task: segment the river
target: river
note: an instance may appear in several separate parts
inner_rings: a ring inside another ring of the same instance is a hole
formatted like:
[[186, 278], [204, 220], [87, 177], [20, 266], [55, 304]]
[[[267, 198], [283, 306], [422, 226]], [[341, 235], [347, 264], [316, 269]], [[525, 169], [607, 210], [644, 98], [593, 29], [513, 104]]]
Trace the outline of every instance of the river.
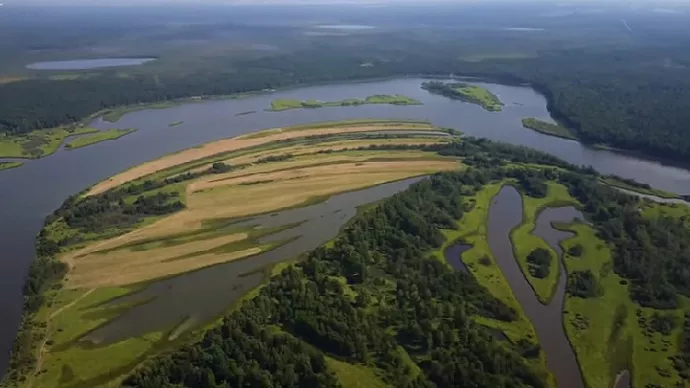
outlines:
[[[21, 290], [29, 264], [34, 255], [34, 238], [43, 225], [44, 218], [60, 205], [65, 198], [125, 169], [166, 154], [207, 142], [261, 129], [321, 121], [366, 118], [388, 118], [427, 119], [439, 126], [458, 129], [468, 135], [528, 146], [551, 153], [575, 164], [591, 165], [600, 172], [634, 179], [664, 190], [687, 194], [690, 187], [690, 171], [607, 151], [588, 148], [576, 142], [543, 135], [522, 127], [521, 119], [525, 117], [549, 118], [545, 98], [529, 87], [478, 83], [494, 92], [506, 104], [502, 112], [487, 112], [478, 106], [430, 94], [420, 88], [423, 79], [403, 78], [376, 82], [337, 84], [307, 87], [231, 100], [214, 100], [184, 104], [166, 109], [143, 110], [127, 114], [116, 125], [96, 119], [91, 125], [103, 129], [115, 127], [124, 128], [136, 127], [140, 130], [115, 141], [110, 141], [75, 150], [62, 150], [44, 159], [27, 161], [23, 167], [0, 172], [0, 292], [0, 310], [4, 319], [0, 321], [0, 373], [4, 369], [21, 314], [22, 305]], [[268, 112], [271, 100], [278, 98], [315, 99], [332, 101], [355, 97], [364, 97], [376, 94], [403, 94], [421, 101], [424, 105], [408, 106], [370, 105]], [[170, 123], [184, 121], [182, 125], [170, 127]]]

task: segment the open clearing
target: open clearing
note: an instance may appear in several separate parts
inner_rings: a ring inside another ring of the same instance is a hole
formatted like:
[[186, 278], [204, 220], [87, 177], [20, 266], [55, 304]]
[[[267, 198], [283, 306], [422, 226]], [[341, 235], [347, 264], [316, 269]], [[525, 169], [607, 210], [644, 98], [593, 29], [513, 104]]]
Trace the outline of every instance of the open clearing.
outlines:
[[[326, 124], [292, 128], [280, 128], [205, 144], [197, 148], [187, 149], [135, 167], [97, 184], [88, 191], [87, 195], [99, 194], [125, 183], [181, 164], [199, 160], [220, 154], [257, 146], [271, 142], [292, 139], [304, 136], [318, 136], [345, 133], [416, 130], [439, 131], [429, 124], [389, 123], [384, 122], [362, 123], [354, 122], [352, 126], [347, 125], [330, 127]], [[265, 136], [258, 136], [265, 133]]]

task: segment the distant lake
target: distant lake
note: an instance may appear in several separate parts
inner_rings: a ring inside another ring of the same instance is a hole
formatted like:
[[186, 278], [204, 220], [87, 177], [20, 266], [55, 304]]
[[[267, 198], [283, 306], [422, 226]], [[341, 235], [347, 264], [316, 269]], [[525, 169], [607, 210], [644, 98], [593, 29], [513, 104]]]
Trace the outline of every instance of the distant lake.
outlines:
[[346, 30], [361, 30], [372, 29], [376, 28], [374, 26], [366, 25], [359, 25], [339, 24], [336, 24], [332, 25], [318, 25], [314, 27], [322, 29]]
[[134, 66], [141, 65], [148, 62], [156, 60], [156, 58], [102, 58], [98, 59], [82, 59], [62, 61], [49, 61], [32, 63], [27, 65], [26, 68], [34, 70], [79, 70], [101, 68], [113, 67]]

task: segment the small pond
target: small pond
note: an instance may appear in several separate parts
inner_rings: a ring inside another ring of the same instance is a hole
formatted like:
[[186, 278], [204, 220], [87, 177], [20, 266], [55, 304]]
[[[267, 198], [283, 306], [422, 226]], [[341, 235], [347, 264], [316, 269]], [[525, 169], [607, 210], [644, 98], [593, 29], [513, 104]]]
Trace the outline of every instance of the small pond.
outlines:
[[103, 68], [113, 67], [136, 66], [156, 60], [156, 58], [102, 58], [98, 59], [82, 59], [59, 61], [53, 61], [37, 62], [26, 65], [26, 68], [34, 70], [81, 70]]

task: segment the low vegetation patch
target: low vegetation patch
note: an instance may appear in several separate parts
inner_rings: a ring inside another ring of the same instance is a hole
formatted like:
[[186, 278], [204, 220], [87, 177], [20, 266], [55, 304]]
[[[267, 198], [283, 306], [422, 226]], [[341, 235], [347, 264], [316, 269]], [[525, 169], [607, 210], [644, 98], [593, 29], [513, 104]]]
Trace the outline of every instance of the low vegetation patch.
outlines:
[[99, 143], [105, 141], [116, 140], [124, 136], [133, 133], [138, 129], [132, 128], [128, 129], [111, 129], [104, 131], [100, 131], [88, 136], [82, 136], [78, 138], [67, 143], [65, 147], [67, 149], [75, 149], [80, 148]]
[[57, 151], [62, 143], [70, 136], [99, 132], [97, 129], [85, 127], [77, 127], [75, 128], [61, 128], [46, 130], [38, 130], [19, 135], [14, 135], [6, 133], [0, 133], [0, 157], [15, 158], [22, 158], [35, 159], [47, 156]]
[[553, 182], [546, 183], [525, 177], [519, 180], [517, 186], [523, 193], [523, 222], [511, 231], [511, 239], [515, 256], [526, 278], [531, 285], [540, 301], [545, 304], [549, 302], [558, 283], [560, 263], [555, 252], [542, 238], [532, 234], [540, 211], [547, 207], [567, 205], [574, 205], [578, 204], [570, 195], [566, 187], [560, 184]]
[[5, 170], [21, 167], [24, 163], [22, 162], [0, 162], [0, 171]]
[[422, 88], [434, 94], [442, 95], [450, 98], [464, 101], [482, 106], [485, 110], [495, 112], [502, 110], [503, 104], [498, 97], [487, 89], [479, 86], [466, 83], [447, 83], [436, 81], [422, 83]]
[[286, 99], [279, 99], [272, 101], [270, 111], [276, 112], [294, 109], [331, 107], [344, 106], [356, 106], [370, 104], [412, 105], [421, 105], [422, 103], [409, 97], [402, 95], [374, 95], [361, 99], [354, 98], [337, 101], [302, 100]]
[[576, 136], [567, 128], [558, 124], [554, 124], [550, 123], [534, 118], [523, 118], [522, 123], [523, 127], [534, 130], [540, 133], [544, 134], [558, 137], [566, 139], [577, 140]]

